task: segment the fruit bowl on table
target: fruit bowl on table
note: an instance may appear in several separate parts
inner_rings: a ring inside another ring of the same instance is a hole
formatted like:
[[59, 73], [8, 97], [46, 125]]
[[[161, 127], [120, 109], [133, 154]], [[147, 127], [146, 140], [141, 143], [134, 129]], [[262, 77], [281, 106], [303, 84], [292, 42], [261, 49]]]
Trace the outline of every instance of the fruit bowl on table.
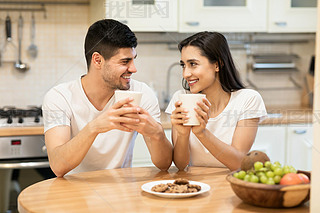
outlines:
[[[234, 173], [239, 171], [234, 171], [227, 175], [226, 179], [230, 183], [233, 190], [236, 195], [243, 201], [250, 204], [262, 207], [276, 208], [280, 208], [293, 207], [300, 205], [308, 201], [310, 197], [310, 183], [303, 184], [289, 185], [271, 185], [260, 183], [254, 183], [245, 181], [237, 178], [233, 176]], [[310, 172], [303, 171], [299, 170], [298, 173], [303, 173], [310, 178]]]

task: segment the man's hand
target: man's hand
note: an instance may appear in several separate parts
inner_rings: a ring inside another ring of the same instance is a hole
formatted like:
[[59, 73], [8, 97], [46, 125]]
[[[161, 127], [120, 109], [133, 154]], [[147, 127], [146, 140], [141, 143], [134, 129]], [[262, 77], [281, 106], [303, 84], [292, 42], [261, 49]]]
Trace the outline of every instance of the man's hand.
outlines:
[[[129, 118], [133, 120], [139, 120], [139, 122], [133, 123], [123, 122], [122, 125], [123, 126], [128, 129], [136, 131], [144, 136], [152, 138], [156, 134], [159, 129], [159, 124], [147, 111], [140, 107], [137, 107], [137, 113], [129, 113], [124, 115], [124, 117]], [[132, 107], [132, 105], [129, 106]]]
[[113, 106], [104, 112], [91, 122], [91, 128], [92, 128], [99, 133], [103, 133], [111, 130], [116, 129], [128, 132], [131, 132], [136, 129], [132, 129], [128, 127], [123, 124], [137, 125], [140, 121], [139, 118], [135, 117], [129, 117], [125, 115], [132, 114], [138, 114], [141, 109], [138, 107], [133, 106], [129, 103], [133, 100], [130, 96], [130, 98], [125, 99], [115, 103]]

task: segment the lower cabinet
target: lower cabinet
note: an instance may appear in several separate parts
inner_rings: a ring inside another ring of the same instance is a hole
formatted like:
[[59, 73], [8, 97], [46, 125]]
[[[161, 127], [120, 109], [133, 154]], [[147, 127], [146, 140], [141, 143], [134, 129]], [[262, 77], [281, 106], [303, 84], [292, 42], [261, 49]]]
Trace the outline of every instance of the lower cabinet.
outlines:
[[282, 164], [286, 163], [286, 127], [284, 126], [259, 126], [256, 137], [255, 141], [251, 149], [252, 150], [258, 150], [266, 153], [272, 162], [278, 161]]
[[[135, 141], [135, 144], [133, 152], [133, 156], [132, 167], [143, 167], [154, 166], [154, 164], [152, 162], [151, 157], [145, 142], [143, 136], [140, 134], [139, 133]], [[171, 142], [171, 129], [166, 129], [164, 131], [169, 141]]]
[[313, 129], [311, 124], [309, 125], [302, 125], [296, 124], [298, 125], [289, 125], [287, 131], [287, 159], [288, 165], [292, 165], [293, 166], [297, 169], [309, 171], [311, 171], [312, 167], [312, 159], [313, 137]]
[[[256, 138], [251, 150], [257, 150], [265, 152], [269, 157], [272, 162], [279, 161], [283, 165], [291, 165], [300, 170], [311, 171], [312, 165], [313, 132], [312, 124], [292, 124], [288, 125], [260, 125], [257, 132]], [[138, 133], [133, 153], [133, 158], [132, 167], [139, 167], [154, 166], [151, 160], [150, 154], [144, 140], [142, 135]], [[170, 142], [171, 140], [171, 129], [166, 129], [165, 133]]]
[[251, 150], [257, 150], [265, 152], [269, 157], [272, 162], [279, 161], [283, 165], [291, 165], [297, 169], [302, 170], [311, 171], [312, 165], [312, 161], [313, 129], [311, 124], [289, 124], [291, 125], [269, 126], [265, 125], [259, 126], [257, 134], [254, 145], [252, 146]]

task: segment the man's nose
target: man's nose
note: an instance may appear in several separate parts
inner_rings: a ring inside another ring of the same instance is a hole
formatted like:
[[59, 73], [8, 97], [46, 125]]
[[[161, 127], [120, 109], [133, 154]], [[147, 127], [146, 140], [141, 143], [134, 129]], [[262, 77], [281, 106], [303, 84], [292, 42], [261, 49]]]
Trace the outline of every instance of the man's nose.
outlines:
[[137, 71], [137, 70], [133, 61], [132, 61], [129, 66], [128, 71], [132, 73], [136, 73]]

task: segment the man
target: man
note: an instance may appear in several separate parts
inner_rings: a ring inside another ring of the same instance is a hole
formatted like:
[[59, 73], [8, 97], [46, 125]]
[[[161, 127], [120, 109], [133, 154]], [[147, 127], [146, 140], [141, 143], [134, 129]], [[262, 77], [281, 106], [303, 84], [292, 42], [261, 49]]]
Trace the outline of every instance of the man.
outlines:
[[[45, 131], [45, 139], [50, 165], [54, 173], [59, 177], [70, 174], [79, 172], [126, 167], [131, 167], [134, 141], [138, 133], [142, 134], [150, 153], [153, 162], [160, 170], [166, 170], [170, 167], [172, 160], [172, 145], [167, 139], [160, 123], [160, 111], [157, 99], [150, 88], [146, 84], [131, 79], [131, 75], [137, 72], [134, 62], [136, 55], [137, 40], [133, 32], [126, 26], [115, 20], [106, 19], [95, 22], [89, 29], [85, 39], [85, 52], [88, 70], [87, 74], [75, 81], [61, 84], [51, 89], [44, 98], [43, 108]], [[114, 93], [117, 89], [143, 92], [140, 107], [131, 105], [132, 97], [115, 103]]]

